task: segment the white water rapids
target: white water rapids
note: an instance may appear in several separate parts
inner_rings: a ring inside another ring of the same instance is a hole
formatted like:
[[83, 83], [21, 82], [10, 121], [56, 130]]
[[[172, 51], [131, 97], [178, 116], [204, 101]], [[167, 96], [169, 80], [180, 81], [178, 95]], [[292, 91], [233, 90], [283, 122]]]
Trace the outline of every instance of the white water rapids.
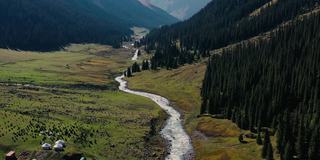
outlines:
[[139, 55], [138, 56], [139, 52], [139, 49], [136, 49], [136, 50], [133, 57], [132, 56], [132, 61], [136, 61], [137, 60]]
[[168, 147], [168, 154], [166, 158], [166, 160], [186, 160], [192, 159], [193, 149], [190, 138], [185, 131], [182, 125], [181, 114], [172, 107], [168, 105], [171, 103], [165, 98], [158, 95], [153, 94], [139, 91], [134, 91], [127, 88], [127, 83], [124, 79], [123, 80], [124, 76], [120, 76], [116, 78], [116, 81], [120, 83], [119, 89], [122, 91], [132, 94], [133, 94], [149, 98], [150, 99], [156, 103], [164, 110], [165, 110], [169, 117], [164, 128], [161, 130], [161, 134], [167, 141], [169, 146]]

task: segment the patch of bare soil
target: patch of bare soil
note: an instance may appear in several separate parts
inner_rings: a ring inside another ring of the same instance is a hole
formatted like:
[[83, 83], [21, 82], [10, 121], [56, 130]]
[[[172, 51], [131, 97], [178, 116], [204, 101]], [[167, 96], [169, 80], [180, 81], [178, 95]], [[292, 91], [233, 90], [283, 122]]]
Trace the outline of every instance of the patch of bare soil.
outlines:
[[211, 118], [205, 118], [200, 121], [197, 126], [196, 129], [203, 134], [208, 137], [235, 137], [239, 135], [240, 134], [240, 130], [235, 124], [228, 120], [215, 119]]

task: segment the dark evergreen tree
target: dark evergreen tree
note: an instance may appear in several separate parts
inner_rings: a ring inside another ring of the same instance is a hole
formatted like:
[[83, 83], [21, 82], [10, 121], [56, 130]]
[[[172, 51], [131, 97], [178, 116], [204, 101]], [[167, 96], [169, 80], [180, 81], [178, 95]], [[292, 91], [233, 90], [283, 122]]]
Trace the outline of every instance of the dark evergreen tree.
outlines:
[[126, 74], [128, 78], [129, 77], [132, 77], [132, 71], [130, 66], [129, 68], [128, 66], [127, 71], [126, 73], [128, 74]]
[[243, 134], [240, 134], [238, 138], [239, 142], [242, 143], [244, 142]]
[[157, 61], [153, 58], [151, 60], [151, 69], [153, 70], [157, 70], [158, 66], [158, 65]]
[[307, 141], [309, 140], [307, 140], [305, 135], [306, 131], [305, 129], [304, 118], [301, 118], [300, 121], [298, 128], [297, 126], [298, 130], [298, 135], [296, 144], [297, 148], [296, 148], [298, 155], [299, 159], [307, 159], [308, 152]]
[[[262, 158], [267, 158], [269, 148], [271, 144], [269, 143], [271, 143], [270, 140], [270, 135], [268, 130], [266, 130], [265, 133], [263, 144], [262, 154]], [[271, 147], [272, 149], [272, 146]]]
[[146, 60], [145, 63], [145, 69], [147, 70], [151, 69], [150, 68], [149, 60]]
[[150, 64], [149, 66], [149, 61], [148, 60], [144, 60], [142, 63], [142, 70], [149, 70], [150, 68], [149, 69]]
[[291, 142], [288, 142], [286, 145], [285, 150], [284, 157], [283, 155], [283, 160], [292, 160], [293, 158], [293, 148], [291, 144]]
[[310, 145], [309, 149], [308, 154], [310, 160], [318, 160], [320, 156], [320, 139], [319, 128], [317, 128], [317, 130], [316, 128], [312, 134], [311, 141], [310, 140]]
[[136, 62], [132, 65], [131, 69], [132, 67], [132, 73], [141, 72], [140, 65]]
[[273, 148], [271, 143], [269, 143], [268, 146], [266, 158], [266, 160], [274, 160], [273, 152]]
[[123, 74], [126, 78], [127, 76], [127, 71], [124, 71]]
[[256, 143], [259, 145], [262, 145], [263, 144], [260, 132], [259, 132], [256, 139]]

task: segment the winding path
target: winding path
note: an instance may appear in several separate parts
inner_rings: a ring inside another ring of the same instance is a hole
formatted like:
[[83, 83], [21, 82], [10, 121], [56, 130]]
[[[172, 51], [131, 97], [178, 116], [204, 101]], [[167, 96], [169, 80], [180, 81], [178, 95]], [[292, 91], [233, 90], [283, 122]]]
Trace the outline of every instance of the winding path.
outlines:
[[169, 145], [168, 150], [168, 154], [166, 158], [166, 160], [187, 160], [192, 159], [193, 152], [193, 148], [192, 146], [190, 137], [187, 135], [182, 125], [182, 122], [180, 113], [174, 109], [174, 108], [169, 105], [170, 103], [167, 99], [158, 95], [153, 94], [144, 92], [131, 90], [127, 88], [127, 82], [123, 79], [124, 77], [123, 75], [116, 78], [116, 81], [120, 83], [119, 89], [122, 91], [132, 94], [133, 94], [149, 98], [150, 99], [156, 103], [164, 110], [165, 110], [169, 117], [164, 128], [162, 129], [161, 134], [167, 141]]

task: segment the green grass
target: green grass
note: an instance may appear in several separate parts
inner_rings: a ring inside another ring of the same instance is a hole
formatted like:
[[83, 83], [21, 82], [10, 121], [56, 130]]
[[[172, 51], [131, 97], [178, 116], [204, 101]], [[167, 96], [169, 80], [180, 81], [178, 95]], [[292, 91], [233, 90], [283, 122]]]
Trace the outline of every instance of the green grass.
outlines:
[[[145, 149], [160, 156], [164, 150], [158, 137], [149, 143], [159, 142], [159, 146], [149, 144], [144, 140], [149, 131], [151, 118], [159, 118], [158, 130], [165, 118], [164, 112], [154, 103], [148, 99], [138, 96], [127, 94], [116, 90], [118, 84], [114, 80], [115, 75], [130, 65], [130, 52], [123, 49], [113, 49], [107, 46], [88, 44], [86, 45], [72, 45], [62, 51], [43, 53], [25, 52], [0, 49], [0, 56], [0, 97], [0, 156], [10, 150], [16, 150], [18, 155], [23, 152], [29, 153], [29, 158], [35, 158], [41, 155], [48, 159], [57, 159], [65, 154], [82, 153], [91, 159], [145, 159]], [[54, 152], [41, 152], [40, 144], [44, 142], [53, 144], [57, 139], [64, 139], [67, 144], [66, 150], [60, 155]], [[32, 84], [43, 86], [43, 88], [14, 85], [19, 83]]]
[[[143, 98], [119, 92], [111, 91], [97, 91], [93, 92], [84, 90], [63, 90], [63, 93], [52, 93], [52, 91], [30, 91], [22, 88], [10, 87], [1, 87], [0, 101], [6, 105], [0, 112], [2, 119], [0, 123], [1, 133], [4, 135], [0, 139], [2, 145], [9, 146], [18, 146], [9, 149], [16, 149], [18, 152], [39, 150], [40, 143], [44, 137], [49, 138], [43, 141], [51, 143], [58, 139], [63, 139], [67, 141], [68, 146], [66, 152], [72, 152], [76, 151], [99, 158], [105, 157], [112, 158], [116, 157], [123, 158], [127, 157], [132, 158], [142, 156], [144, 144], [143, 138], [149, 130], [149, 123], [150, 119], [158, 116], [161, 111], [155, 104]], [[43, 131], [50, 131], [56, 134], [50, 140], [49, 135], [38, 135]], [[76, 134], [67, 135], [70, 129], [75, 130]], [[81, 142], [74, 142], [81, 137], [86, 138]], [[110, 147], [114, 144], [115, 148]]]
[[134, 89], [143, 90], [159, 94], [165, 97], [170, 98], [171, 102], [175, 103], [182, 111], [186, 113], [190, 113], [198, 110], [200, 105], [200, 91], [201, 85], [206, 67], [205, 63], [198, 63], [200, 64], [188, 65], [184, 66], [178, 69], [172, 70], [150, 71], [146, 71], [137, 74], [133, 77], [128, 79], [129, 81], [129, 87]]
[[44, 53], [22, 52], [0, 49], [0, 81], [5, 82], [11, 82], [30, 83], [42, 85], [66, 85], [82, 83], [103, 84], [109, 83], [113, 80], [114, 74], [117, 74], [125, 68], [128, 64], [129, 53], [124, 50], [115, 50], [107, 46], [91, 45], [73, 45], [62, 51]]

